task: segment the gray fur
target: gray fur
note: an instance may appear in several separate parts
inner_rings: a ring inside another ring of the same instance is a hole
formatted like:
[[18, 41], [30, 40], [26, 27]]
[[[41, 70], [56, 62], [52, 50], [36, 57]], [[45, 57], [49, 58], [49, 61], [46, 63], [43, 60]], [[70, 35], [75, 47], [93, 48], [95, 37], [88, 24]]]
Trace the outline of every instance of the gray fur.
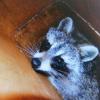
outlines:
[[[41, 66], [37, 69], [35, 70], [40, 70], [49, 73], [49, 80], [62, 96], [63, 99], [66, 100], [99, 100], [98, 96], [99, 92], [97, 80], [96, 81], [95, 76], [91, 78], [90, 76], [85, 73], [84, 72], [84, 65], [83, 67], [84, 60], [81, 59], [81, 54], [86, 59], [88, 55], [88, 59], [89, 60], [85, 59], [85, 62], [90, 61], [92, 61], [98, 54], [98, 49], [94, 46], [90, 45], [86, 44], [88, 45], [83, 46], [85, 45], [80, 46], [78, 47], [73, 45], [72, 41], [70, 40], [73, 39], [69, 36], [70, 32], [73, 30], [73, 26], [75, 26], [71, 24], [73, 23], [73, 21], [70, 17], [63, 19], [57, 29], [55, 28], [50, 28], [48, 33], [47, 33], [46, 37], [51, 45], [51, 47], [49, 50], [42, 52], [40, 52], [38, 51], [34, 53], [33, 58], [36, 57], [40, 58], [39, 57], [40, 54], [41, 62]], [[64, 61], [70, 72], [68, 73], [64, 72], [62, 73], [66, 73], [64, 75], [51, 68], [50, 63], [53, 57], [58, 56], [61, 55], [61, 57]], [[86, 48], [90, 46], [90, 47], [87, 53], [86, 49], [85, 51], [85, 46], [86, 46]], [[89, 52], [92, 52], [92, 55], [89, 56], [90, 53]], [[84, 49], [83, 51], [82, 46], [84, 47]], [[93, 47], [92, 50], [91, 48], [90, 50], [91, 46]], [[71, 25], [71, 26], [70, 28], [70, 26], [67, 25]], [[61, 23], [63, 22], [64, 24]], [[63, 29], [64, 26], [64, 31]], [[81, 53], [84, 52], [86, 53]], [[65, 20], [65, 24], [64, 22]], [[71, 28], [72, 27], [72, 30], [71, 29]], [[69, 27], [70, 29], [68, 29]], [[66, 25], [68, 26], [65, 26]]]

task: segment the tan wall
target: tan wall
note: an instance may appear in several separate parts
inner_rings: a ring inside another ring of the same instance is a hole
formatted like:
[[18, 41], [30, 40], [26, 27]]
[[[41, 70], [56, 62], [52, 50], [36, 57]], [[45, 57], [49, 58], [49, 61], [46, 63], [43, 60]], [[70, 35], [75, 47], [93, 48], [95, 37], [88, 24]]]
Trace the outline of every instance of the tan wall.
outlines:
[[0, 68], [0, 100], [33, 100], [59, 100], [60, 98], [59, 96], [53, 87], [49, 82], [46, 77], [42, 76], [41, 76], [38, 74], [33, 70], [29, 60], [20, 52], [16, 46], [16, 44], [11, 41], [7, 38], [0, 35]]

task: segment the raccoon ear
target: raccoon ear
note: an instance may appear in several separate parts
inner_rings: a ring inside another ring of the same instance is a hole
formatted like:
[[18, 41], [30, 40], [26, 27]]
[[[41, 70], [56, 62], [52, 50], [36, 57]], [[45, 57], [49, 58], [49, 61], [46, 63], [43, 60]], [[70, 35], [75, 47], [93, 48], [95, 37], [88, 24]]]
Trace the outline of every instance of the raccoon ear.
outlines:
[[81, 45], [79, 48], [81, 56], [82, 61], [85, 62], [91, 61], [94, 60], [99, 53], [98, 49], [96, 49], [98, 48], [92, 45]]
[[73, 31], [74, 27], [72, 18], [68, 17], [64, 19], [63, 19], [59, 24], [57, 28], [58, 30], [63, 31], [68, 34], [69, 34]]

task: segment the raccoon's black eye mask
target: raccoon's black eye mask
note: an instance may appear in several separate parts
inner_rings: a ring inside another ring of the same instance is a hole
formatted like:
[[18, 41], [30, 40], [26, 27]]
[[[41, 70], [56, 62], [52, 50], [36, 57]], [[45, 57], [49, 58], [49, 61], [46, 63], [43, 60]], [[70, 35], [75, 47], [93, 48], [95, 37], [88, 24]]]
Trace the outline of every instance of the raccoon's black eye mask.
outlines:
[[51, 66], [52, 68], [56, 70], [56, 71], [66, 75], [68, 72], [69, 74], [69, 70], [66, 65], [66, 64], [62, 58], [60, 57], [62, 56], [57, 56], [53, 58], [52, 57]]
[[47, 39], [45, 37], [41, 42], [39, 50], [40, 52], [47, 51], [51, 46]]

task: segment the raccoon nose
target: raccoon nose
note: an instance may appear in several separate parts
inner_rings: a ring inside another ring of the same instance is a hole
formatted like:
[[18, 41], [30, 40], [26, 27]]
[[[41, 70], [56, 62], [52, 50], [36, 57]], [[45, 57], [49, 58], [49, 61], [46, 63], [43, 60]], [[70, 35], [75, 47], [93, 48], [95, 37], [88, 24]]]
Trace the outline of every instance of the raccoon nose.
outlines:
[[33, 68], [37, 69], [37, 67], [38, 69], [41, 64], [41, 62], [39, 58], [32, 58], [32, 64]]

